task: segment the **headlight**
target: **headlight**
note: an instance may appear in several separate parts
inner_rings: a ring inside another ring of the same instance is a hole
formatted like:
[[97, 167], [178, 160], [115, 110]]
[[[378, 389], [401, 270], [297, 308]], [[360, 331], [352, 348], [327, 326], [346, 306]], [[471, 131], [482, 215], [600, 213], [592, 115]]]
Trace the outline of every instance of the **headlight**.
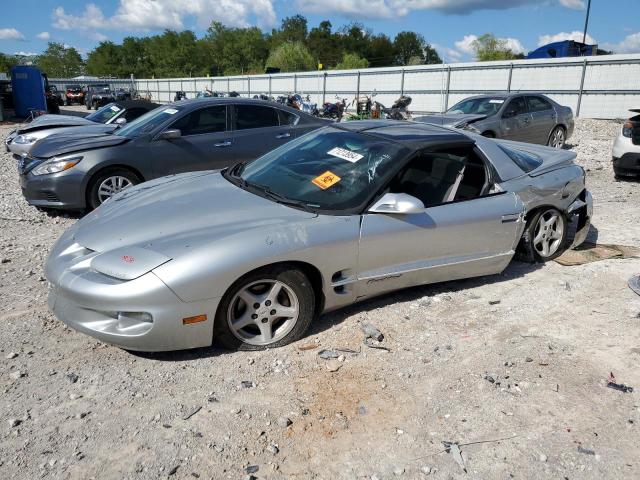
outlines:
[[73, 167], [81, 161], [83, 157], [81, 155], [76, 157], [67, 158], [63, 159], [58, 159], [54, 158], [43, 163], [37, 167], [33, 169], [32, 173], [37, 176], [41, 175], [57, 173], [64, 171]]
[[26, 135], [17, 135], [13, 141], [13, 142], [17, 144], [30, 144], [35, 143], [38, 139], [35, 137], [30, 137]]
[[631, 138], [632, 134], [633, 127], [633, 123], [630, 121], [626, 121], [623, 126], [622, 133], [623, 136], [626, 137]]

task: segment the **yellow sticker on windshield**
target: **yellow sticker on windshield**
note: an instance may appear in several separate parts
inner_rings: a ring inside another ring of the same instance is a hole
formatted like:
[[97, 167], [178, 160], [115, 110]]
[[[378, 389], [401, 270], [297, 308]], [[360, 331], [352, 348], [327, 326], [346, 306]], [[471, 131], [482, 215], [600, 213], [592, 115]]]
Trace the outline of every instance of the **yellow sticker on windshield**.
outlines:
[[312, 180], [312, 183], [324, 190], [339, 182], [342, 178], [330, 171], [326, 171], [317, 177]]

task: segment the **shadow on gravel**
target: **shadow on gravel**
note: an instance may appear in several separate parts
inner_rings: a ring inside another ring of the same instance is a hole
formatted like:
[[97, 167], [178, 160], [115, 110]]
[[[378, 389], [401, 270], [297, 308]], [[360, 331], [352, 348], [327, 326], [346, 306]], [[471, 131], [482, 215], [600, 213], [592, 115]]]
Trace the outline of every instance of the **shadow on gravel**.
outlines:
[[[314, 322], [307, 336], [315, 335], [334, 327], [353, 315], [381, 308], [394, 303], [416, 301], [426, 296], [433, 296], [438, 294], [456, 292], [484, 285], [507, 281], [524, 276], [544, 266], [540, 263], [528, 263], [513, 261], [502, 274], [446, 282], [409, 288], [375, 297], [324, 315]], [[142, 352], [128, 351], [133, 355], [145, 359], [169, 362], [174, 361], [187, 361], [213, 357], [230, 353], [235, 353], [215, 346], [188, 350], [168, 352]]]

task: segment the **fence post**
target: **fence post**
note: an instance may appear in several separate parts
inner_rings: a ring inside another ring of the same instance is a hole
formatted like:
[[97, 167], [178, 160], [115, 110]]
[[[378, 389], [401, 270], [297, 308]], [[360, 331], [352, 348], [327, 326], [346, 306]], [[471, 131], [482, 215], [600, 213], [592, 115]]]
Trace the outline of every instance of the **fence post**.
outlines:
[[576, 112], [576, 117], [577, 119], [580, 115], [581, 103], [582, 99], [584, 84], [585, 77], [587, 65], [587, 60], [586, 57], [583, 61], [582, 71], [579, 91]]
[[268, 82], [268, 93], [269, 97], [272, 97], [272, 77], [273, 76], [269, 75]]
[[294, 73], [294, 84], [293, 93], [297, 93], [297, 74]]
[[404, 89], [405, 73], [405, 69], [403, 68], [401, 72], [401, 78], [400, 93], [401, 98], [404, 94]]
[[250, 82], [250, 78], [251, 77], [247, 76], [247, 85], [248, 97], [251, 98], [251, 91]]
[[514, 66], [513, 63], [510, 63], [509, 73], [508, 78], [507, 92], [511, 92], [512, 75]]
[[446, 87], [445, 96], [444, 107], [443, 112], [445, 112], [448, 108], [450, 89], [450, 88], [451, 66], [449, 64], [447, 67], [447, 74]]
[[361, 77], [361, 73], [358, 69], [357, 75], [357, 79], [356, 98], [356, 105], [359, 104], [357, 103], [360, 96], [360, 85]]
[[323, 85], [322, 98], [322, 102], [324, 106], [324, 104], [326, 100], [326, 88], [327, 72], [324, 72], [323, 79]]
[[229, 95], [230, 91], [230, 77], [227, 77], [227, 92]]
[[160, 101], [160, 83], [158, 78], [156, 81], [157, 93], [156, 91], [157, 96], [157, 100]]

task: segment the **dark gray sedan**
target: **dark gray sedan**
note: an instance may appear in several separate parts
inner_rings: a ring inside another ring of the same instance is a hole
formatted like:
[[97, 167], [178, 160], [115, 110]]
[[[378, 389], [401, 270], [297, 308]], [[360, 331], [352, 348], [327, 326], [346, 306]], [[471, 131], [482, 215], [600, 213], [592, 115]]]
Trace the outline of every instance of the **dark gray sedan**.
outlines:
[[435, 114], [415, 118], [416, 121], [460, 128], [489, 137], [546, 145], [561, 149], [572, 134], [574, 127], [572, 108], [560, 105], [544, 95], [536, 94], [506, 93], [502, 94], [473, 96], [461, 101], [442, 114]]
[[40, 207], [79, 210], [96, 207], [116, 193], [130, 186], [155, 178], [190, 171], [219, 169], [236, 163], [253, 159], [297, 137], [327, 124], [326, 120], [321, 120], [288, 107], [258, 100], [235, 98], [209, 98], [182, 101], [164, 106], [150, 112], [111, 134], [55, 135], [37, 142], [26, 157], [21, 158], [18, 166], [23, 194], [30, 204]]

